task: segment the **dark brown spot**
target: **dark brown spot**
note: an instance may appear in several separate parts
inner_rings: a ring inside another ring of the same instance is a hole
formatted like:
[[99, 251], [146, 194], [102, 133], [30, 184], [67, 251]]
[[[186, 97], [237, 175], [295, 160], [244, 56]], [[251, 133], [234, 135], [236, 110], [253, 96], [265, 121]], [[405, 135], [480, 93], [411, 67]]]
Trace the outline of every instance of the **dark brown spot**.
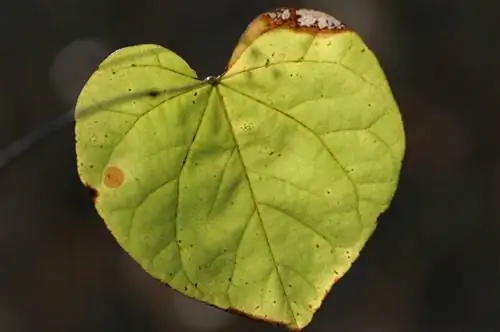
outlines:
[[97, 200], [99, 196], [99, 194], [97, 190], [89, 185], [90, 184], [85, 183], [85, 187], [89, 190], [91, 199], [95, 203]]
[[123, 184], [125, 177], [123, 171], [119, 168], [115, 166], [108, 166], [104, 173], [104, 183], [107, 187], [112, 188], [114, 189], [119, 187]]
[[150, 91], [146, 94], [150, 97], [155, 97], [159, 96], [160, 92], [161, 91], [156, 90], [152, 90]]

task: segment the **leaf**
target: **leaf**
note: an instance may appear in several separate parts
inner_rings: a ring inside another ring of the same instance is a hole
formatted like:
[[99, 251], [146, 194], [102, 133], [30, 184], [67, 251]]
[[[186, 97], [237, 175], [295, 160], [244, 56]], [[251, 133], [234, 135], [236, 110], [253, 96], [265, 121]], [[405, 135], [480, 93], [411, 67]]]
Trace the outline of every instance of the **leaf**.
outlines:
[[[359, 36], [331, 16], [314, 10], [283, 8], [260, 15], [248, 27], [237, 45], [224, 75], [199, 81], [194, 71], [176, 54], [157, 45], [141, 45], [120, 49], [107, 58], [89, 80], [80, 95], [77, 106], [76, 146], [81, 180], [95, 191], [95, 207], [119, 243], [148, 273], [182, 293], [221, 308], [234, 310], [298, 330], [308, 325], [334, 283], [345, 274], [374, 230], [378, 216], [388, 207], [396, 188], [405, 148], [402, 120], [385, 77], [375, 57]], [[96, 103], [139, 91], [152, 91], [148, 97], [104, 108], [83, 117], [79, 112]]]

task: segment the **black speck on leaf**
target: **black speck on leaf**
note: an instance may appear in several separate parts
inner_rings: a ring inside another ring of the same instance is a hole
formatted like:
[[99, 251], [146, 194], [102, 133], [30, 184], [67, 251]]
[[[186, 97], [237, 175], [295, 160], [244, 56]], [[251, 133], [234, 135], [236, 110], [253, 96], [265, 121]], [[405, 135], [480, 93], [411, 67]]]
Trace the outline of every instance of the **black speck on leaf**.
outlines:
[[152, 90], [148, 92], [148, 96], [154, 98], [152, 97], [157, 97], [160, 93], [160, 92], [156, 90]]

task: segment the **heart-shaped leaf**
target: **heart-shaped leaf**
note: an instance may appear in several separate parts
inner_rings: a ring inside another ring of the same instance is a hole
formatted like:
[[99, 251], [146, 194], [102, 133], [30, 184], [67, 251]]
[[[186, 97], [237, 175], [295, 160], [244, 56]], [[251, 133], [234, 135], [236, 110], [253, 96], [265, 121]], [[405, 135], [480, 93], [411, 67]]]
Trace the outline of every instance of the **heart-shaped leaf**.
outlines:
[[[377, 218], [388, 206], [395, 191], [404, 153], [405, 141], [401, 117], [385, 77], [375, 57], [358, 35], [329, 15], [313, 10], [283, 8], [257, 16], [243, 35], [223, 75], [199, 81], [193, 70], [176, 54], [157, 45], [141, 45], [120, 49], [106, 59], [84, 87], [77, 104], [76, 145], [80, 178], [96, 192], [95, 207], [121, 246], [150, 274], [184, 294], [224, 309], [233, 309], [254, 317], [280, 323], [294, 329], [301, 329], [309, 323], [334, 283], [345, 274], [376, 227]], [[139, 91], [151, 91], [150, 95], [120, 104], [103, 106], [96, 112], [84, 115], [81, 111], [101, 102]]]

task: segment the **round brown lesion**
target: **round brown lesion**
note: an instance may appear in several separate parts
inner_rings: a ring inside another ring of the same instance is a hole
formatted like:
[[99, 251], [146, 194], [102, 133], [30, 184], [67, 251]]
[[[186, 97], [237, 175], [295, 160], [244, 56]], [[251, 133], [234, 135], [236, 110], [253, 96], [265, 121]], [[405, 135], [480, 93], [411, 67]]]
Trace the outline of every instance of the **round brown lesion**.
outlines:
[[125, 179], [125, 177], [124, 173], [119, 167], [115, 166], [108, 166], [104, 172], [104, 177], [103, 181], [106, 186], [114, 189], [120, 187], [123, 183]]

